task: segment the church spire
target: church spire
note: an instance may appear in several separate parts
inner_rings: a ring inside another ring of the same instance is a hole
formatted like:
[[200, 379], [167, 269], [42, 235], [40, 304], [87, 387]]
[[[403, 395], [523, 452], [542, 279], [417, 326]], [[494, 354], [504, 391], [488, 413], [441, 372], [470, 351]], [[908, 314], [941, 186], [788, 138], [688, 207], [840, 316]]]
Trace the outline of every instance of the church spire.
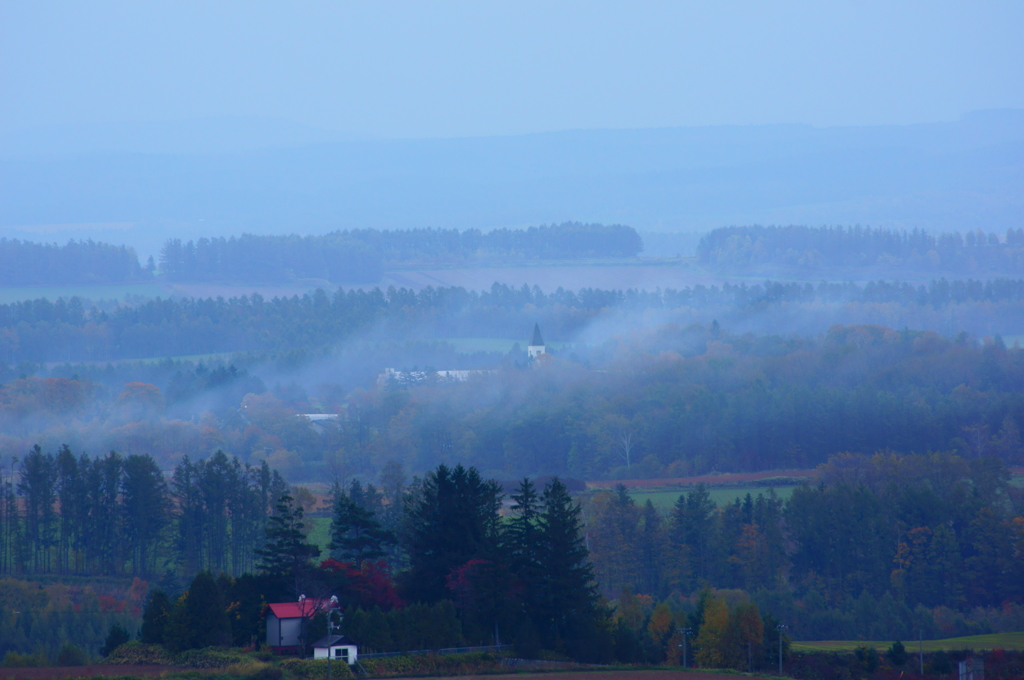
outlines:
[[528, 356], [531, 360], [546, 352], [543, 340], [540, 333], [539, 325], [535, 323], [532, 339], [528, 347]]

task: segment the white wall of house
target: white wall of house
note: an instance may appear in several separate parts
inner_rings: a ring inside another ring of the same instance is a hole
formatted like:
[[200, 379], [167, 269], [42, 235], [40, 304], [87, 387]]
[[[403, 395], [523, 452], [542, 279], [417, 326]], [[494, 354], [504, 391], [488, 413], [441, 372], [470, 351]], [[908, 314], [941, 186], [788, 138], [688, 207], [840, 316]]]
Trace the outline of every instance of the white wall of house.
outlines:
[[330, 651], [330, 656], [336, 660], [343, 660], [350, 664], [355, 663], [358, 655], [356, 645], [336, 645], [329, 648], [323, 647], [318, 647], [314, 648], [314, 659], [327, 659]]

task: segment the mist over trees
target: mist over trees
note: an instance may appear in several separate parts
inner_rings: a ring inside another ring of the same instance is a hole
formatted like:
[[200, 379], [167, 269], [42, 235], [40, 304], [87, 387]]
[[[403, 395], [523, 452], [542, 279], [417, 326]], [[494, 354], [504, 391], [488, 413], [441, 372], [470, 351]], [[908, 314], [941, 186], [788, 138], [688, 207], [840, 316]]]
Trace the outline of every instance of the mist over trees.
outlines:
[[135, 250], [126, 246], [116, 246], [102, 242], [72, 240], [63, 246], [55, 244], [42, 244], [14, 239], [0, 238], [0, 285], [17, 286], [31, 285], [106, 284], [134, 283], [153, 280], [153, 270], [140, 266]]
[[926, 285], [879, 281], [865, 284], [771, 282], [692, 286], [654, 291], [588, 289], [544, 291], [535, 286], [517, 288], [497, 283], [481, 293], [459, 287], [412, 289], [339, 290], [268, 300], [258, 294], [227, 299], [197, 298], [143, 300], [102, 307], [74, 298], [54, 302], [44, 299], [0, 305], [0, 363], [101, 361], [227, 352], [282, 353], [321, 350], [365, 333], [384, 342], [468, 337], [525, 338], [524, 330], [539, 322], [550, 340], [575, 341], [597, 322], [606, 321], [606, 327], [648, 325], [652, 314], [661, 321], [686, 325], [716, 320], [734, 329], [783, 334], [823, 332], [833, 324], [879, 324], [897, 327], [934, 328], [952, 336], [961, 331], [983, 335], [1024, 334], [1024, 280], [998, 279], [986, 281], [937, 279]]
[[910, 231], [865, 227], [746, 226], [715, 229], [702, 237], [697, 248], [698, 259], [703, 264], [720, 271], [757, 273], [785, 270], [813, 273], [828, 271], [833, 278], [837, 267], [845, 272], [866, 271], [885, 272], [941, 272], [955, 275], [1014, 274], [1024, 270], [1024, 230], [1009, 228], [1002, 234], [980, 230], [933, 235], [917, 229]]
[[[165, 467], [179, 455], [203, 458], [221, 449], [255, 465], [264, 460], [293, 480], [322, 478], [324, 474], [372, 475], [392, 458], [418, 473], [453, 457], [502, 480], [535, 474], [583, 478], [678, 477], [701, 473], [815, 466], [840, 450], [868, 453], [883, 449], [907, 452], [954, 450], [969, 458], [998, 454], [1011, 463], [1022, 459], [1020, 428], [1024, 420], [1024, 350], [1006, 347], [999, 337], [981, 342], [965, 334], [950, 340], [933, 333], [865, 326], [836, 327], [816, 339], [729, 333], [717, 325], [667, 326], [591, 346], [580, 345], [548, 357], [541, 368], [528, 367], [525, 352], [491, 355], [490, 369], [463, 382], [442, 379], [427, 371], [419, 382], [379, 381], [377, 363], [398, 350], [367, 347], [235, 367], [175, 362], [55, 367], [53, 376], [10, 377], [0, 389], [0, 446], [14, 454], [39, 443], [54, 448], [65, 442], [93, 449], [152, 455]], [[311, 422], [301, 414], [337, 414], [337, 419]], [[365, 375], [363, 386], [335, 383]]]

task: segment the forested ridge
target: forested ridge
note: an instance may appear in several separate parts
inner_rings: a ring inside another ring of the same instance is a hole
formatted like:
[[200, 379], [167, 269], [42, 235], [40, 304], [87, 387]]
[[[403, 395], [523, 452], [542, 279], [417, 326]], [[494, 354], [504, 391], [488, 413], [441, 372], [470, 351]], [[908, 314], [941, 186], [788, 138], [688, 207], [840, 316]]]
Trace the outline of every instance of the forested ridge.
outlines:
[[71, 240], [65, 245], [38, 243], [14, 239], [0, 238], [0, 285], [14, 286], [35, 285], [102, 284], [134, 283], [153, 280], [152, 262], [148, 268], [141, 267], [134, 249], [90, 240], [82, 241]]
[[161, 251], [160, 273], [171, 281], [232, 281], [252, 283], [276, 283], [301, 278], [325, 279], [335, 283], [373, 283], [379, 281], [385, 263], [464, 263], [472, 258], [500, 257], [505, 261], [544, 259], [619, 258], [636, 256], [643, 248], [642, 240], [633, 228], [621, 225], [566, 223], [519, 229], [500, 228], [488, 231], [426, 228], [399, 230], [354, 229], [313, 236], [279, 236], [244, 234], [240, 237], [203, 238], [183, 243], [177, 239], [168, 240]]
[[512, 287], [496, 283], [487, 291], [468, 291], [462, 287], [379, 290], [344, 289], [268, 300], [257, 294], [232, 298], [153, 299], [102, 307], [75, 298], [43, 299], [0, 305], [0, 362], [92, 361], [188, 355], [221, 352], [267, 352], [310, 351], [341, 342], [368, 328], [387, 338], [520, 337], [538, 321], [550, 340], [572, 340], [591, 323], [610, 314], [664, 312], [679, 323], [709, 322], [713, 317], [731, 325], [762, 328], [761, 332], [818, 332], [835, 323], [877, 323], [941, 329], [951, 335], [960, 329], [982, 334], [1024, 333], [1024, 279], [954, 280], [937, 279], [926, 285], [891, 282], [809, 284], [771, 281], [758, 284], [699, 285], [657, 291], [592, 289], [543, 291], [538, 287]]
[[815, 272], [844, 268], [849, 271], [868, 269], [903, 271], [943, 272], [961, 274], [995, 273], [1012, 275], [1024, 270], [1024, 229], [1008, 228], [1004, 235], [980, 230], [933, 235], [917, 229], [910, 231], [870, 227], [744, 226], [718, 228], [702, 237], [697, 248], [698, 260], [712, 268], [727, 271], [756, 271], [762, 268], [788, 269]]
[[[0, 238], [0, 283], [7, 285], [45, 285], [129, 283], [152, 280], [155, 273], [167, 281], [261, 284], [280, 284], [302, 279], [326, 280], [336, 284], [365, 284], [379, 281], [386, 267], [405, 265], [466, 265], [499, 259], [503, 263], [537, 260], [619, 259], [635, 257], [643, 251], [643, 240], [631, 226], [568, 222], [521, 229], [468, 230], [424, 228], [400, 230], [351, 229], [319, 235], [245, 235], [192, 240], [168, 239], [161, 250], [158, 271], [152, 259], [143, 267], [132, 248], [90, 241], [71, 241], [63, 246]], [[701, 237], [697, 250], [698, 261], [712, 270], [744, 274], [786, 271], [831, 274], [869, 269], [887, 277], [912, 272], [961, 276], [1018, 275], [1024, 268], [1024, 231], [1010, 228], [1003, 234], [978, 230], [934, 235], [925, 232], [866, 227], [746, 226], [718, 228]]]

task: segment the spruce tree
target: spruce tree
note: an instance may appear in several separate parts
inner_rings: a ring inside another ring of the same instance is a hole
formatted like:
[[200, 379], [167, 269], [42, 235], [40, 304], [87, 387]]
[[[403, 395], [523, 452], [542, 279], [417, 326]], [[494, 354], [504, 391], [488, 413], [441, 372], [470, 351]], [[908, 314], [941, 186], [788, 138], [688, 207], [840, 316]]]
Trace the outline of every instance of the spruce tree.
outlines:
[[279, 498], [274, 515], [269, 518], [266, 530], [266, 546], [256, 552], [260, 559], [258, 568], [263, 573], [291, 581], [298, 591], [298, 585], [309, 566], [310, 561], [319, 556], [320, 548], [308, 543], [303, 533], [304, 525], [303, 519], [304, 515], [302, 507], [295, 504], [293, 498], [286, 493]]
[[564, 484], [555, 477], [545, 488], [542, 498], [543, 511], [540, 518], [543, 573], [539, 585], [540, 604], [537, 611], [539, 629], [547, 631], [552, 638], [564, 638], [572, 626], [579, 628], [595, 618], [597, 597], [594, 585], [594, 578], [582, 532], [581, 508], [571, 497]]
[[202, 648], [212, 646], [226, 646], [231, 644], [231, 626], [220, 589], [211, 573], [207, 571], [197, 573], [186, 593], [175, 603], [164, 631], [165, 644], [174, 651]]
[[164, 633], [171, 610], [171, 604], [167, 594], [163, 591], [158, 589], [151, 592], [144, 610], [140, 636], [141, 642], [149, 644], [162, 644], [164, 640]]
[[342, 561], [351, 561], [359, 568], [364, 560], [377, 560], [385, 555], [385, 545], [394, 544], [396, 539], [393, 533], [382, 528], [376, 519], [374, 513], [357, 504], [349, 495], [339, 493], [334, 504], [334, 514], [331, 524], [331, 541], [329, 545], [331, 556]]
[[110, 628], [103, 647], [101, 648], [100, 653], [104, 657], [108, 656], [116, 649], [123, 644], [129, 642], [130, 636], [127, 630], [120, 623], [113, 623]]
[[475, 558], [493, 560], [498, 557], [501, 522], [498, 512], [502, 497], [497, 482], [483, 480], [475, 468], [467, 469], [460, 465], [452, 469], [442, 464], [435, 471], [428, 474], [416, 502], [411, 509], [409, 547], [411, 565], [410, 584], [413, 597], [430, 603], [450, 598], [452, 594], [447, 585], [447, 579], [454, 569]]

